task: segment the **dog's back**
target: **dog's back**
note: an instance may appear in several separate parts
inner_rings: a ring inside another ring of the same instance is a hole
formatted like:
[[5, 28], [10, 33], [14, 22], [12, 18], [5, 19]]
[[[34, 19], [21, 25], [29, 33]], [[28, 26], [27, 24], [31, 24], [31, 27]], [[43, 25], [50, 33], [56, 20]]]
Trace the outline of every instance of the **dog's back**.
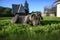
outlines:
[[19, 16], [19, 23], [23, 23], [25, 19], [25, 16]]

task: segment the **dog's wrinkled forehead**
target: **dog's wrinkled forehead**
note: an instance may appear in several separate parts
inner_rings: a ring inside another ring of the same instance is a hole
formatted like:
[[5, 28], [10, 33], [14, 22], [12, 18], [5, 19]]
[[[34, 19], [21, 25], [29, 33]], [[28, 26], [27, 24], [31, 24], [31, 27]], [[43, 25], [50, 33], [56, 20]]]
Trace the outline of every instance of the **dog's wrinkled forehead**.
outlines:
[[31, 19], [35, 20], [39, 20], [39, 18], [40, 17], [36, 16], [36, 14], [32, 14], [31, 17]]
[[31, 14], [31, 17], [37, 16], [35, 14]]
[[39, 13], [35, 13], [36, 16], [41, 16], [41, 14]]
[[36, 13], [34, 14], [39, 15], [41, 13]]

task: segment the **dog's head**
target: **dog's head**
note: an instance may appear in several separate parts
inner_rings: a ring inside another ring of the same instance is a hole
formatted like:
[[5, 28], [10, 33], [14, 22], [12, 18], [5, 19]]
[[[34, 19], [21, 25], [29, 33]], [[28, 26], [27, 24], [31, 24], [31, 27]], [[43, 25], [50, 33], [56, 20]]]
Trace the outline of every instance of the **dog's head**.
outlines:
[[38, 16], [34, 15], [36, 14], [31, 14], [31, 18], [30, 18], [33, 24], [33, 26], [35, 26], [39, 24], [39, 20]]
[[41, 13], [35, 13], [35, 15], [39, 18], [37, 19], [43, 20], [43, 16], [42, 18]]

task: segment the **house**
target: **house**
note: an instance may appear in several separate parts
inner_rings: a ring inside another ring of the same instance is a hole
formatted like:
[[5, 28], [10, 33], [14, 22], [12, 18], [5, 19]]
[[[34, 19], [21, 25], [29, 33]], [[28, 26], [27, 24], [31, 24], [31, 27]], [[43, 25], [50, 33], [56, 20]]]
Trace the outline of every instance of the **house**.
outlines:
[[21, 4], [12, 4], [12, 13], [15, 15], [17, 13], [21, 15], [25, 15], [29, 13], [28, 3], [27, 0], [25, 0], [24, 6]]
[[58, 0], [55, 2], [57, 6], [57, 17], [60, 17], [60, 0]]
[[42, 13], [42, 16], [56, 16], [56, 6], [53, 6], [49, 7], [51, 6], [46, 6], [44, 9], [44, 13]]

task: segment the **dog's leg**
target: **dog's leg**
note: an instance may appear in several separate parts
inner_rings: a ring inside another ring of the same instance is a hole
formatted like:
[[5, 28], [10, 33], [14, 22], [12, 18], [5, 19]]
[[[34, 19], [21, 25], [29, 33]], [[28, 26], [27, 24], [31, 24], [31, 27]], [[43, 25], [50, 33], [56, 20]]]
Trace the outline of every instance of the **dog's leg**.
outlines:
[[23, 25], [29, 25], [29, 22], [28, 24], [29, 20], [28, 16], [25, 16], [25, 21], [24, 19]]

